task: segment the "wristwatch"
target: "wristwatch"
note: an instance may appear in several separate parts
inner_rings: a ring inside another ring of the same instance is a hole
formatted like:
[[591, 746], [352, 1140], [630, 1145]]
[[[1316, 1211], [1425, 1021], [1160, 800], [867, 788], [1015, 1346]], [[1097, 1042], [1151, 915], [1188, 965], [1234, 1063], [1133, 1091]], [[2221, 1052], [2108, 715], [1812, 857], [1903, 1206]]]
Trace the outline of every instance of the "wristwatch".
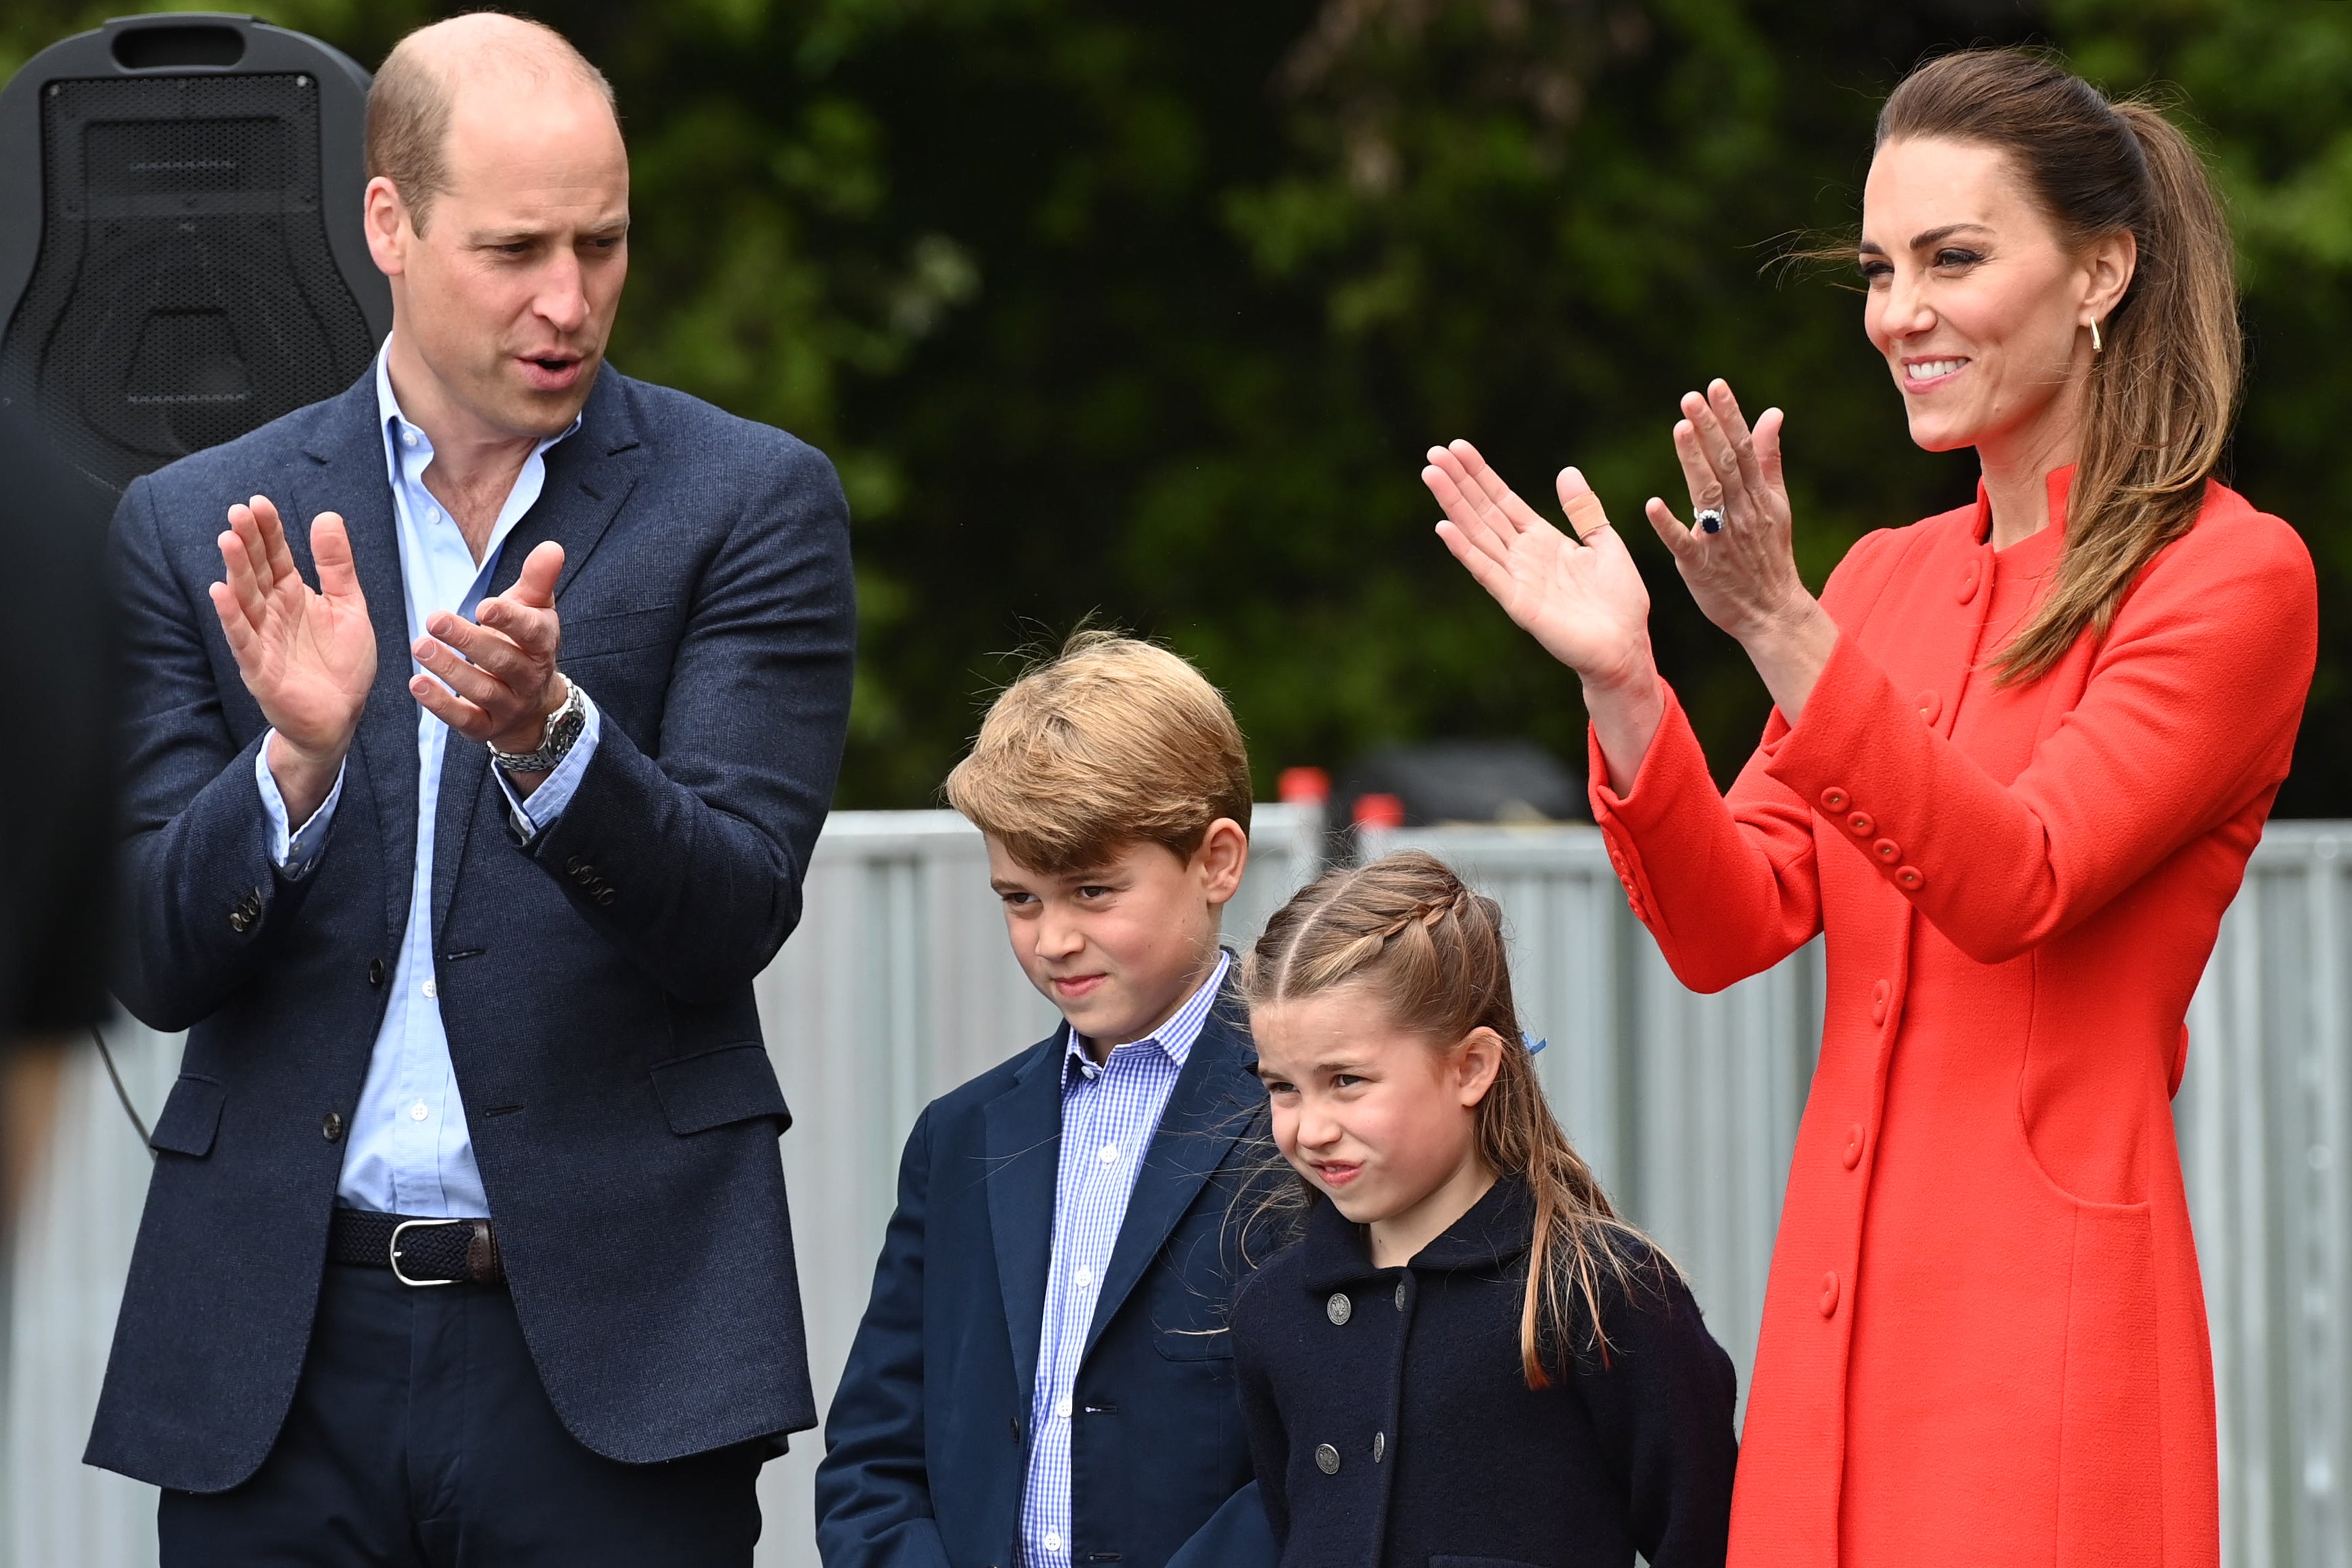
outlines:
[[519, 753], [503, 751], [490, 743], [488, 748], [497, 767], [510, 774], [551, 773], [573, 747], [584, 728], [586, 712], [583, 692], [577, 683], [566, 677], [567, 695], [562, 704], [546, 721], [541, 745], [532, 751]]

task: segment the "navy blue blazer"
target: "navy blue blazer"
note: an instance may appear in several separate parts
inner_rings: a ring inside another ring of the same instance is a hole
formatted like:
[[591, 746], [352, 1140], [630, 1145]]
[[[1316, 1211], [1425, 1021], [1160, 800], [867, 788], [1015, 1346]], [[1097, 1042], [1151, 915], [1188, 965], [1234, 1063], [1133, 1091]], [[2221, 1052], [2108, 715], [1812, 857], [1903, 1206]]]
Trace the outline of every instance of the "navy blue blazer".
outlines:
[[[583, 1445], [619, 1461], [654, 1462], [814, 1424], [777, 1136], [790, 1118], [762, 1045], [751, 985], [799, 919], [801, 883], [836, 778], [851, 684], [854, 615], [845, 500], [829, 462], [803, 442], [604, 368], [574, 436], [548, 452], [544, 492], [507, 539], [491, 591], [504, 592], [537, 542], [562, 543], [561, 666], [593, 695], [604, 716], [599, 747], [559, 822], [522, 847], [479, 745], [452, 742], [444, 760], [431, 902], [437, 997], [520, 1321], [557, 1413]], [[287, 1412], [309, 1343], [348, 1121], [362, 1089], [410, 897], [415, 833], [417, 716], [383, 430], [371, 374], [346, 393], [132, 482], [117, 510], [112, 543], [127, 653], [125, 1005], [155, 1028], [189, 1030], [182, 1073], [154, 1126], [156, 1160], [87, 1461], [164, 1487], [209, 1492], [236, 1485], [261, 1465]], [[206, 596], [227, 506], [259, 492], [279, 503], [300, 568], [315, 583], [306, 524], [325, 510], [343, 515], [378, 639], [378, 666], [327, 845], [301, 881], [278, 873], [253, 770], [267, 723], [241, 680]]]
[[[910, 1132], [872, 1295], [826, 1419], [827, 1453], [816, 1474], [817, 1542], [826, 1568], [1007, 1568], [1018, 1560], [1019, 1520], [1055, 1204], [1066, 1034], [1062, 1031], [931, 1103]], [[1245, 1258], [1241, 1235], [1257, 1183], [1268, 1179], [1264, 1094], [1237, 993], [1229, 984], [1189, 1055], [1140, 1170], [1108, 1267], [1073, 1392], [1071, 1561], [1159, 1568], [1224, 1509], [1217, 1529], [1237, 1542], [1207, 1559], [1231, 1568], [1273, 1563], [1272, 1540], [1256, 1500], [1236, 1389], [1227, 1311]]]

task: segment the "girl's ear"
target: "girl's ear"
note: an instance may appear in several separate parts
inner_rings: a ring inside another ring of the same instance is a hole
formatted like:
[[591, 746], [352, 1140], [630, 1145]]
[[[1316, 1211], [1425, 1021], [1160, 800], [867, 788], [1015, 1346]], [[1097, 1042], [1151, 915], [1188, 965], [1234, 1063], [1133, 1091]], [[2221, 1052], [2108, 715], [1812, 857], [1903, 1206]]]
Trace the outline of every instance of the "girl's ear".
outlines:
[[1454, 1054], [1454, 1074], [1460, 1104], [1466, 1109], [1477, 1106], [1491, 1089], [1498, 1074], [1505, 1043], [1495, 1030], [1482, 1026], [1467, 1035]]

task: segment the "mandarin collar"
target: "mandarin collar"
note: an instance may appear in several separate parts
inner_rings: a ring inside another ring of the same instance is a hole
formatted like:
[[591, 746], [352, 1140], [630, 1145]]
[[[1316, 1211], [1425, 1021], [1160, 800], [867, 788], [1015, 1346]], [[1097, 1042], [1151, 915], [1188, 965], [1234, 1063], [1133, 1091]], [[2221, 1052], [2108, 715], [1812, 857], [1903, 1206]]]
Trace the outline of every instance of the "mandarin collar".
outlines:
[[[2072, 482], [2076, 471], [2076, 465], [2069, 464], [2052, 469], [2044, 478], [2049, 521], [2048, 527], [2031, 537], [2036, 541], [2046, 533], [2063, 541], [2066, 524]], [[1975, 514], [1969, 541], [1979, 549], [1990, 551], [1991, 522], [1989, 493], [1980, 477], [1976, 489]]]

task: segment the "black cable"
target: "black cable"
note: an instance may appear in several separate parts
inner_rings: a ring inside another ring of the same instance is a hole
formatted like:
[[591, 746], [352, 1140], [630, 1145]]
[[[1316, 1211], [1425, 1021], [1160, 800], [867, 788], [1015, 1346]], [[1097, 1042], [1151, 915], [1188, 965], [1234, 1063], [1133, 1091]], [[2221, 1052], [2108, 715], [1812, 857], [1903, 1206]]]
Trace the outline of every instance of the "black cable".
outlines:
[[150, 1155], [151, 1161], [157, 1157], [152, 1143], [150, 1131], [134, 1108], [100, 1028], [94, 1025], [90, 1028], [91, 1037], [98, 1047], [121, 1108], [138, 1133], [142, 1146]]

